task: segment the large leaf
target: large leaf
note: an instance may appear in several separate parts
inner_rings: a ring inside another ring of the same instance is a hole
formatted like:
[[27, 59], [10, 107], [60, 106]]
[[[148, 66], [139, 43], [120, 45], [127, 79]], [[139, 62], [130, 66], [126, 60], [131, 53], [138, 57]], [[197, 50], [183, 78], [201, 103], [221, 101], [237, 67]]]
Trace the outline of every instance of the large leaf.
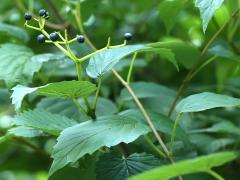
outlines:
[[[174, 122], [166, 116], [162, 114], [149, 111], [147, 111], [147, 112], [153, 123], [155, 128], [160, 132], [165, 133], [169, 135], [171, 135]], [[144, 117], [140, 111], [138, 110], [130, 109], [132, 110], [127, 110], [120, 113], [120, 115], [127, 117], [130, 117], [134, 119], [147, 125], [147, 123]], [[176, 132], [176, 138], [177, 138], [183, 141], [185, 144], [190, 145], [190, 142], [186, 133], [181, 127], [177, 127]]]
[[177, 63], [175, 60], [174, 54], [169, 49], [159, 48], [159, 49], [151, 47], [147, 45], [129, 45], [119, 48], [115, 48], [106, 50], [92, 57], [90, 60], [86, 70], [88, 75], [93, 78], [96, 78], [102, 75], [113, 68], [121, 59], [133, 53], [141, 51], [148, 51], [155, 52], [159, 53], [162, 57], [170, 61], [171, 62], [178, 68]]
[[208, 92], [204, 92], [204, 93], [197, 94], [189, 96], [186, 98], [185, 98], [178, 103], [176, 107], [176, 111], [179, 113], [190, 112], [196, 112], [203, 111], [209, 109], [220, 107], [231, 107], [240, 106], [240, 99], [234, 98], [229, 96], [212, 93]]
[[92, 93], [96, 90], [96, 86], [93, 84], [87, 81], [63, 81], [61, 82], [51, 83], [44, 86], [37, 87], [31, 88], [20, 85], [18, 85], [12, 89], [13, 93], [11, 97], [12, 98], [12, 102], [15, 106], [17, 110], [18, 109], [22, 106], [21, 105], [23, 99], [27, 94], [35, 92], [40, 95], [51, 97], [63, 98], [68, 99], [75, 99], [79, 97], [86, 97]]
[[24, 29], [14, 26], [7, 24], [0, 23], [0, 32], [2, 32], [7, 34], [12, 37], [15, 37], [19, 39], [24, 41], [25, 42], [29, 41], [29, 37], [27, 33]]
[[39, 71], [43, 63], [50, 60], [55, 58], [55, 54], [44, 54], [34, 55], [34, 54], [31, 49], [30, 49], [25, 46], [13, 44], [2, 44], [0, 47], [0, 70], [1, 68], [0, 75], [0, 80], [4, 80], [8, 87], [11, 87], [19, 83], [22, 84], [27, 84], [31, 81], [34, 74], [34, 73]]
[[97, 170], [96, 168], [97, 175], [97, 179], [100, 180], [125, 180], [129, 177], [142, 172], [145, 171], [155, 168], [161, 164], [159, 159], [156, 158], [152, 155], [144, 153], [139, 154], [139, 153], [132, 154], [127, 157], [121, 156], [116, 154], [108, 153], [100, 157], [100, 159], [97, 164]]
[[13, 119], [13, 123], [19, 126], [24, 126], [31, 127], [36, 129], [41, 130], [45, 132], [53, 135], [57, 135], [63, 130], [69, 127], [76, 125], [77, 123], [76, 121], [63, 116], [57, 114], [53, 114], [43, 110], [37, 109], [33, 111], [25, 111], [25, 112], [15, 116]]
[[114, 116], [106, 116], [98, 118], [96, 121], [88, 121], [74, 126], [66, 129], [60, 135], [57, 140], [58, 141], [54, 148], [52, 158], [53, 156], [54, 160], [49, 173], [51, 175], [58, 170], [70, 163], [74, 163], [75, 162], [86, 154], [91, 154], [97, 150], [101, 147], [105, 146], [109, 147], [114, 146], [122, 142], [129, 143], [135, 140], [140, 136], [149, 132], [150, 130], [147, 126], [142, 123], [138, 122], [133, 119], [124, 117], [122, 116], [116, 115]]
[[187, 160], [175, 163], [175, 164], [163, 166], [159, 168], [143, 173], [134, 177], [130, 178], [130, 180], [144, 180], [169, 179], [177, 176], [194, 173], [202, 172], [206, 172], [210, 170], [211, 168], [223, 165], [224, 164], [235, 159], [238, 156], [233, 152], [223, 152], [221, 153], [217, 153], [205, 156], [202, 156], [195, 159]]
[[220, 8], [224, 1], [225, 0], [196, 0], [195, 2], [195, 6], [199, 8], [201, 17], [202, 19], [202, 23], [203, 21], [202, 25], [204, 33], [205, 33], [206, 30], [209, 22], [213, 16], [215, 12], [218, 8]]

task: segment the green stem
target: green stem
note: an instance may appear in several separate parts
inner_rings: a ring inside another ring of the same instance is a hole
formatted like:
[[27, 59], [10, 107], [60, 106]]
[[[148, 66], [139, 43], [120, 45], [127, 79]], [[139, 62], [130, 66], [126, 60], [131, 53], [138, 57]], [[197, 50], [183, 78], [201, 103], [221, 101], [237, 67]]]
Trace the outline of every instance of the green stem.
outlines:
[[72, 51], [70, 47], [68, 39], [67, 30], [65, 30], [65, 43], [67, 50], [68, 51], [72, 58], [76, 63], [77, 59], [77, 58]]
[[218, 180], [223, 180], [225, 179], [218, 174], [212, 170], [210, 170], [208, 171], [207, 172]]
[[179, 113], [177, 116], [175, 121], [174, 124], [172, 131], [171, 138], [171, 144], [170, 151], [171, 155], [173, 155], [174, 147], [174, 143], [176, 132], [177, 125], [178, 125], [182, 115], [182, 113]]
[[93, 105], [93, 110], [95, 113], [96, 108], [99, 95], [100, 90], [102, 83], [102, 76], [100, 76], [98, 81], [98, 85], [95, 97]]
[[206, 61], [199, 67], [197, 68], [199, 69], [195, 70], [195, 72], [191, 75], [190, 80], [200, 71], [206, 66], [217, 58], [217, 56], [214, 56], [210, 58]]
[[133, 58], [132, 58], [129, 70], [127, 78], [127, 83], [130, 84], [131, 77], [132, 73], [135, 60], [137, 56], [137, 51], [135, 54], [134, 52]]
[[103, 51], [107, 50], [107, 47], [103, 47], [105, 48], [100, 49], [89, 54], [79, 59], [78, 58], [78, 62], [82, 62], [86, 60], [99, 53]]
[[87, 98], [84, 98], [84, 101], [86, 105], [88, 110], [88, 114], [94, 119], [96, 118], [95, 115], [94, 111], [93, 111], [91, 106], [90, 103]]
[[84, 33], [84, 30], [82, 22], [81, 13], [81, 2], [80, 1], [82, 0], [78, 0], [77, 2], [76, 9], [76, 14], [78, 18], [77, 23], [80, 30], [80, 32]]
[[[90, 104], [87, 98], [83, 98], [87, 108], [87, 115], [88, 113], [91, 117], [95, 118], [95, 115], [94, 115]], [[82, 70], [81, 63], [80, 62], [76, 62], [76, 66], [78, 78], [79, 81], [83, 80], [82, 79]]]
[[82, 79], [82, 70], [81, 63], [80, 62], [76, 62], [76, 66], [78, 79], [80, 82]]
[[153, 150], [159, 155], [164, 158], [166, 158], [166, 155], [157, 147], [147, 135], [144, 136], [145, 141], [149, 144], [147, 145], [151, 145], [149, 146], [152, 147]]
[[79, 109], [79, 110], [85, 114], [87, 114], [87, 112], [81, 105], [78, 101], [77, 99], [72, 99], [72, 100]]

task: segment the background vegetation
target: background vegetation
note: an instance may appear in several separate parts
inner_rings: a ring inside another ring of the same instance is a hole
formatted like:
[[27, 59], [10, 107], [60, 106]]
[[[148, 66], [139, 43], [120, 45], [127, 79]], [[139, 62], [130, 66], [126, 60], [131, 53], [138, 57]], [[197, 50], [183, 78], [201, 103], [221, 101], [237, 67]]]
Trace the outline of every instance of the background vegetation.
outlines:
[[[43, 8], [49, 12], [50, 16], [45, 28], [48, 33], [58, 31], [64, 34], [64, 29], [68, 29], [69, 38], [74, 38], [78, 34], [83, 34], [87, 40], [83, 45], [75, 42], [70, 47], [79, 58], [91, 53], [94, 48], [100, 49], [105, 46], [109, 37], [111, 37], [111, 45], [122, 44], [124, 40], [124, 34], [130, 31], [133, 35], [133, 39], [127, 44], [147, 44], [154, 48], [154, 52], [138, 53], [134, 65], [130, 85], [141, 102], [148, 112], [167, 148], [171, 150], [171, 137], [173, 125], [177, 115], [183, 113], [176, 134], [173, 159], [178, 162], [188, 159], [196, 159], [201, 156], [226, 151], [232, 151], [225, 154], [219, 154], [215, 156], [197, 160], [197, 165], [191, 162], [180, 165], [181, 172], [172, 174], [177, 171], [173, 166], [156, 172], [156, 179], [166, 179], [172, 176], [160, 176], [165, 172], [177, 176], [191, 173], [195, 174], [182, 176], [186, 179], [205, 179], [222, 178], [208, 171], [213, 167], [221, 166], [213, 169], [225, 179], [240, 179], [240, 162], [235, 153], [239, 150], [240, 122], [239, 100], [240, 96], [240, 33], [239, 29], [240, 21], [239, 14], [240, 0], [195, 0], [136, 0], [132, 1], [122, 0], [81, 0], [81, 15], [77, 9], [78, 0], [1, 0], [0, 5], [0, 136], [0, 180], [43, 180], [48, 179], [48, 172], [52, 162], [51, 156], [57, 137], [61, 131], [70, 125], [61, 126], [46, 130], [49, 122], [61, 119], [65, 116], [79, 123], [86, 120], [74, 104], [70, 101], [61, 99], [38, 96], [35, 92], [25, 97], [19, 88], [11, 102], [10, 97], [16, 85], [22, 85], [30, 87], [39, 87], [54, 82], [77, 80], [77, 74], [74, 64], [51, 43], [38, 43], [36, 39], [40, 32], [24, 27], [24, 12], [32, 12], [37, 19], [39, 10]], [[131, 140], [126, 138], [126, 134], [121, 142], [128, 142], [109, 148], [105, 146], [91, 155], [86, 155], [78, 161], [54, 174], [50, 179], [64, 180], [69, 179], [125, 179], [129, 176], [169, 163], [168, 158], [162, 158], [159, 150], [166, 154], [151, 131], [143, 128], [137, 132], [139, 136]], [[132, 113], [138, 108], [121, 82], [110, 71], [103, 75], [103, 83], [100, 90], [100, 96], [96, 111], [97, 118], [101, 119], [102, 116], [121, 113], [134, 118], [145, 123], [144, 116], [139, 112]], [[32, 110], [42, 108], [39, 117], [33, 117], [46, 125], [40, 128], [25, 122], [21, 112]], [[126, 80], [132, 56], [125, 57], [115, 66], [115, 70]], [[222, 96], [208, 95], [195, 97], [188, 102], [183, 102], [174, 109], [173, 103], [193, 94], [198, 94], [203, 92], [211, 92], [228, 96]], [[86, 60], [83, 64], [83, 77], [97, 85], [98, 80], [89, 78], [85, 72], [88, 62]], [[153, 174], [144, 174], [141, 179], [155, 179]], [[114, 170], [114, 167], [125, 162], [129, 164]], [[106, 139], [115, 134], [108, 134], [101, 137]], [[28, 23], [37, 26], [33, 20]], [[121, 160], [122, 156], [129, 159]], [[16, 104], [22, 99], [22, 104]], [[79, 99], [80, 105], [84, 101]]]

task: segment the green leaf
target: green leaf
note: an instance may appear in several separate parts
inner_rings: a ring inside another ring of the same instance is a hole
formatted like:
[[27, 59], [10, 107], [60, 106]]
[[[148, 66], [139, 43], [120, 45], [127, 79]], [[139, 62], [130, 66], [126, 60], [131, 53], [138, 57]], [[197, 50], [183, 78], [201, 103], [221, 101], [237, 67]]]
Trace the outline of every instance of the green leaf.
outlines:
[[208, 92], [204, 92], [204, 93], [197, 94], [189, 96], [188, 97], [183, 99], [178, 103], [176, 107], [176, 111], [179, 113], [190, 112], [196, 112], [203, 111], [209, 109], [220, 107], [232, 107], [239, 106], [240, 104], [240, 99], [234, 98], [229, 96], [212, 93]]
[[168, 33], [170, 32], [174, 25], [177, 19], [176, 17], [177, 17], [180, 12], [183, 8], [183, 6], [185, 2], [177, 0], [171, 0], [173, 1], [165, 0], [159, 4], [159, 8], [158, 6], [160, 16], [163, 21]]
[[155, 52], [159, 53], [162, 57], [168, 60], [174, 64], [178, 70], [178, 66], [176, 61], [174, 55], [171, 50], [162, 48], [153, 48], [147, 45], [129, 45], [119, 48], [115, 48], [106, 50], [92, 57], [90, 60], [86, 70], [88, 75], [92, 78], [96, 78], [111, 70], [120, 60], [129, 55], [136, 52], [143, 51], [151, 52]]
[[30, 82], [31, 79], [33, 75], [40, 67], [39, 63], [37, 62], [32, 61], [31, 58], [34, 54], [33, 54], [32, 50], [24, 46], [12, 44], [2, 44], [0, 47], [0, 60], [1, 58], [0, 65], [0, 70], [1, 68], [0, 75], [0, 79], [4, 80], [5, 82], [8, 86], [12, 86], [18, 83], [21, 83]]
[[157, 167], [161, 164], [159, 159], [156, 158], [152, 155], [144, 153], [135, 153], [130, 155], [126, 158], [120, 155], [109, 153], [102, 156], [101, 156], [99, 161], [98, 161], [96, 170], [97, 176], [96, 178], [99, 180], [105, 180], [109, 179], [114, 180], [125, 180], [129, 177], [137, 174]]
[[16, 109], [19, 109], [24, 98], [27, 94], [35, 92], [39, 95], [43, 95], [44, 96], [61, 98], [70, 99], [75, 99], [79, 97], [86, 97], [92, 93], [96, 90], [96, 86], [93, 84], [87, 81], [76, 81], [72, 80], [74, 81], [65, 81], [47, 84], [48, 85], [37, 87], [31, 88], [20, 85], [18, 85], [12, 89], [13, 93], [11, 97], [12, 98], [12, 102], [15, 106]]
[[0, 32], [6, 33], [7, 34], [11, 37], [14, 37], [25, 42], [29, 41], [29, 37], [26, 31], [23, 29], [16, 26], [11, 25], [2, 23], [0, 23]]
[[12, 128], [7, 131], [9, 132], [7, 133], [12, 134], [16, 136], [22, 137], [31, 138], [39, 136], [43, 136], [43, 134], [44, 136], [43, 131], [29, 127], [24, 126], [20, 126], [18, 127]]
[[57, 114], [53, 114], [43, 110], [37, 109], [33, 111], [26, 111], [20, 114], [15, 116], [13, 119], [13, 123], [19, 126], [25, 126], [34, 128], [53, 135], [57, 135], [63, 130], [69, 127], [76, 125], [77, 123], [76, 121], [63, 116]]
[[156, 169], [141, 174], [134, 177], [130, 178], [130, 180], [144, 180], [169, 179], [177, 176], [194, 173], [202, 172], [206, 172], [210, 170], [211, 168], [220, 166], [230, 161], [234, 160], [237, 156], [234, 152], [220, 152], [222, 153], [217, 153], [205, 156], [202, 156], [194, 159], [186, 160], [169, 165], [166, 165]]
[[[236, 126], [236, 125], [231, 122], [227, 121], [223, 122], [220, 122], [216, 124], [215, 124], [211, 127], [201, 130], [199, 131], [203, 132], [207, 132], [222, 133], [226, 133], [240, 135], [240, 128]], [[198, 131], [197, 129], [196, 131]]]
[[[153, 123], [155, 128], [160, 132], [170, 135], [172, 134], [172, 130], [174, 123], [171, 119], [166, 116], [162, 114], [149, 111], [147, 111], [147, 112]], [[144, 117], [140, 111], [138, 110], [137, 110], [132, 109], [128, 110], [121, 112], [120, 113], [121, 116], [129, 117], [137, 121], [147, 125], [147, 123]], [[186, 144], [190, 146], [191, 146], [188, 136], [184, 130], [180, 127], [178, 125], [176, 132], [176, 138], [181, 140]]]
[[150, 47], [157, 48], [167, 48], [172, 50], [175, 55], [177, 62], [181, 63], [185, 68], [190, 69], [195, 62], [196, 62], [199, 57], [200, 53], [198, 49], [194, 46], [193, 45], [178, 39], [173, 39], [175, 40], [170, 40], [159, 42], [149, 44]]
[[210, 48], [209, 48], [208, 52], [213, 55], [215, 55], [219, 57], [228, 58], [233, 58], [235, 56], [234, 54], [230, 49], [230, 48], [222, 46], [224, 45], [219, 44], [214, 46]]
[[34, 73], [39, 71], [43, 63], [50, 60], [55, 58], [55, 54], [44, 54], [34, 55], [34, 54], [31, 49], [25, 46], [13, 44], [2, 44], [0, 47], [0, 70], [1, 68], [0, 75], [0, 80], [4, 80], [7, 86], [11, 87], [17, 84], [27, 84], [32, 81], [32, 76], [33, 78]]
[[113, 68], [119, 61], [120, 60], [126, 56], [138, 51], [149, 49], [151, 48], [144, 45], [128, 45], [120, 48], [117, 48], [109, 49], [98, 54], [92, 57], [89, 61], [89, 63], [86, 70], [88, 75], [92, 78], [96, 78], [102, 75]]
[[70, 163], [74, 163], [75, 162], [86, 154], [91, 154], [100, 148], [104, 146], [110, 147], [118, 144], [122, 142], [129, 143], [135, 140], [140, 136], [149, 132], [150, 130], [147, 126], [132, 119], [117, 115], [110, 116], [99, 117], [96, 121], [88, 121], [74, 126], [66, 129], [60, 135], [57, 140], [58, 141], [54, 148], [52, 156], [54, 160], [49, 173], [51, 175], [58, 170]]
[[[159, 54], [161, 58], [168, 60], [176, 67], [177, 71], [179, 71], [179, 68], [177, 62], [175, 58], [175, 55], [171, 49], [161, 48], [153, 48], [149, 49], [149, 51], [154, 52]], [[148, 51], [147, 49], [146, 51]]]
[[[80, 111], [77, 107], [71, 100], [67, 100], [54, 98], [44, 98], [37, 104], [37, 108], [43, 109], [49, 112], [66, 116], [79, 122], [82, 122], [86, 120], [87, 116]], [[110, 100], [100, 97], [99, 98], [97, 104], [96, 111], [96, 115], [97, 117], [101, 116], [114, 114], [118, 111], [116, 105]], [[84, 107], [85, 107], [85, 104], [83, 100], [82, 99], [78, 99], [79, 103]], [[91, 96], [88, 98], [90, 103], [93, 103], [94, 98], [95, 97]]]
[[206, 148], [208, 153], [212, 153], [216, 152], [221, 149], [222, 149], [227, 146], [236, 143], [236, 140], [228, 138], [220, 138], [222, 139], [218, 139], [211, 141], [211, 142]]
[[78, 122], [83, 122], [85, 119], [86, 115], [81, 112], [78, 107], [74, 104], [72, 100], [68, 100], [56, 98], [44, 98], [40, 100], [36, 107], [40, 109], [43, 109], [51, 113], [56, 114], [57, 114], [68, 117], [68, 118], [76, 120]]
[[20, 85], [15, 86], [13, 89], [12, 87], [13, 92], [11, 96], [12, 102], [12, 104], [14, 104], [16, 110], [20, 109], [21, 107], [22, 102], [25, 96], [28, 94], [35, 92], [38, 89], [36, 88], [31, 88]]
[[75, 99], [81, 97], [86, 97], [88, 96], [96, 90], [96, 85], [92, 84], [91, 82], [85, 81], [63, 81], [61, 82], [51, 83], [37, 89], [37, 94], [49, 97], [65, 98], [70, 99]]
[[202, 19], [202, 24], [204, 34], [207, 28], [208, 24], [213, 16], [215, 12], [218, 8], [220, 8], [224, 1], [225, 0], [196, 0], [195, 2], [195, 6], [199, 8], [201, 17]]

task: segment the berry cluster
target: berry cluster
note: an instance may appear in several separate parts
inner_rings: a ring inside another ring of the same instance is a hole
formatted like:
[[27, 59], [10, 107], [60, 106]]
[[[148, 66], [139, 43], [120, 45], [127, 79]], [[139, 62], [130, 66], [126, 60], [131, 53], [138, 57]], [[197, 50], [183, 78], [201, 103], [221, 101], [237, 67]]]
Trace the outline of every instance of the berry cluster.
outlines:
[[[50, 15], [49, 17], [49, 12], [44, 9], [39, 10], [39, 13], [38, 13], [41, 18], [49, 19]], [[55, 32], [54, 32], [49, 35], [49, 39], [54, 42], [55, 42], [59, 39], [59, 35]], [[45, 35], [43, 34], [41, 34], [37, 36], [37, 41], [40, 43], [44, 43], [47, 39]], [[82, 35], [77, 35], [76, 39], [78, 43], [84, 43], [85, 41], [85, 37]], [[130, 33], [126, 33], [124, 34], [124, 38], [126, 41], [130, 41], [132, 38], [132, 34]], [[25, 13], [24, 17], [26, 21], [30, 21], [32, 18], [32, 14], [30, 13]]]

